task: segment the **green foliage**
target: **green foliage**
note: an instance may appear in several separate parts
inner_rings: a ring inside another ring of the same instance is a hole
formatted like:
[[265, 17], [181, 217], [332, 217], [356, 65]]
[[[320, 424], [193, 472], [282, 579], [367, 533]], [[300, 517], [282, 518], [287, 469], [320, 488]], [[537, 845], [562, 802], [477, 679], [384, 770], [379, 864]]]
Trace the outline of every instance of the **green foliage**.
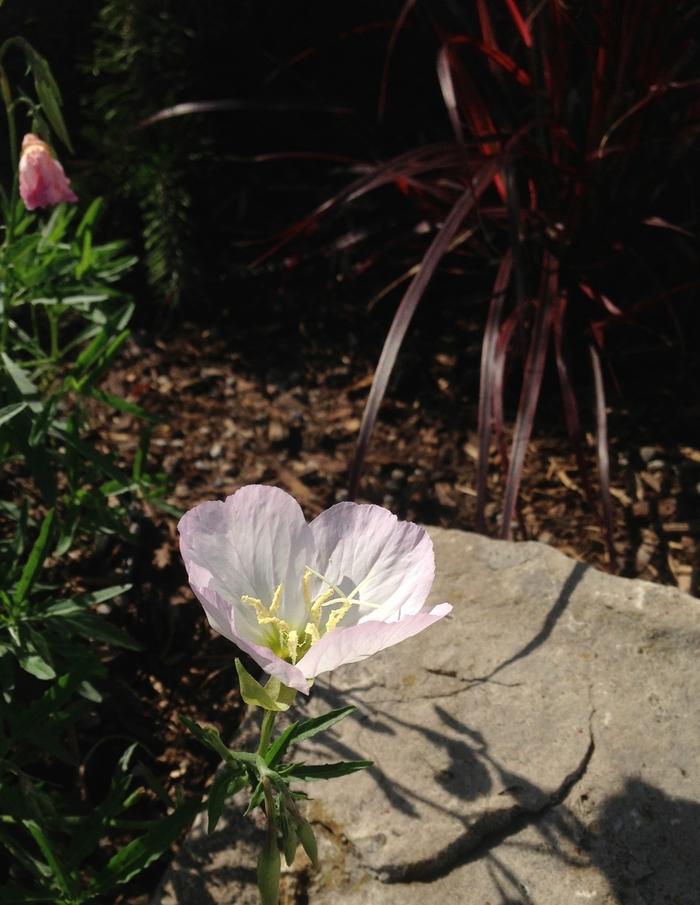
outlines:
[[[102, 614], [108, 601], [118, 609], [130, 588], [129, 583], [113, 584], [92, 592], [63, 591], [65, 576], [80, 584], [80, 567], [102, 536], [116, 535], [130, 544], [133, 510], [143, 499], [158, 502], [164, 479], [149, 474], [146, 465], [150, 424], [138, 407], [107, 394], [100, 385], [129, 336], [128, 324], [135, 306], [118, 284], [135, 262], [120, 242], [99, 243], [96, 233], [102, 203], [97, 199], [83, 212], [60, 204], [49, 214], [27, 213], [18, 199], [16, 172], [10, 190], [2, 195], [3, 239], [0, 249], [0, 469], [6, 494], [0, 501], [0, 877], [0, 900], [11, 902], [47, 902], [70, 905], [94, 901], [138, 874], [166, 851], [199, 809], [199, 801], [166, 802], [167, 815], [144, 820], [138, 805], [147, 795], [133, 745], [126, 747], [104, 798], [95, 807], [80, 795], [79, 771], [92, 752], [81, 749], [81, 732], [86, 721], [96, 722], [97, 709], [109, 691], [109, 663], [118, 649], [139, 650], [139, 645], [121, 628]], [[9, 39], [0, 48], [0, 73], [4, 54], [13, 48], [25, 54], [37, 98], [18, 92], [17, 97], [46, 137], [49, 128], [68, 145], [58, 89], [46, 60], [22, 39]], [[140, 445], [130, 469], [113, 451], [96, 447], [90, 431], [90, 411], [104, 405], [145, 419]], [[16, 160], [16, 103], [6, 77], [1, 90]], [[139, 834], [121, 846], [112, 838], [110, 858], [103, 857], [104, 841], [138, 828]]]
[[102, 5], [96, 24], [92, 58], [84, 64], [95, 90], [83, 100], [91, 121], [100, 125], [87, 128], [87, 137], [93, 144], [114, 185], [120, 186], [120, 198], [140, 210], [145, 262], [149, 284], [170, 302], [176, 302], [188, 282], [196, 277], [196, 254], [190, 215], [192, 200], [186, 181], [201, 143], [192, 124], [177, 123], [177, 141], [168, 127], [145, 131], [137, 129], [139, 120], [182, 99], [188, 93], [187, 60], [192, 31], [186, 24], [188, 5], [169, 1], [159, 4], [157, 12], [137, 0], [107, 0]]
[[[283, 763], [282, 759], [290, 746], [308, 739], [329, 728], [352, 713], [355, 707], [347, 706], [311, 719], [292, 723], [277, 738], [270, 740], [271, 727], [277, 713], [264, 702], [253, 700], [253, 706], [262, 706], [264, 713], [258, 750], [256, 755], [228, 749], [214, 729], [202, 727], [183, 716], [180, 720], [198, 741], [217, 753], [223, 763], [210, 790], [206, 804], [208, 815], [208, 832], [213, 832], [221, 815], [226, 799], [249, 785], [251, 792], [247, 813], [259, 806], [264, 808], [267, 819], [266, 837], [258, 862], [258, 886], [262, 903], [278, 902], [281, 852], [289, 866], [294, 859], [297, 848], [301, 844], [313, 864], [317, 864], [318, 852], [313, 830], [299, 810], [296, 800], [306, 797], [304, 793], [292, 790], [291, 784], [296, 781], [326, 780], [347, 775], [372, 767], [372, 761], [352, 761], [308, 766], [303, 762]], [[240, 663], [236, 661], [239, 677], [249, 677]]]

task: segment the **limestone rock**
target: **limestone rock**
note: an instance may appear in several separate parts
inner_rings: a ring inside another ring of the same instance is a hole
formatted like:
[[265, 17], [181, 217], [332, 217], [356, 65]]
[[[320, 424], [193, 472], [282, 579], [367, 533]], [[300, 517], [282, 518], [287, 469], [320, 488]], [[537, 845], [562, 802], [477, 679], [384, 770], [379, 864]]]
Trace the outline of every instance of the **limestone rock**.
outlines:
[[[422, 905], [427, 900], [483, 905], [562, 905], [700, 905], [700, 602], [673, 589], [607, 576], [536, 543], [510, 544], [454, 531], [432, 529], [438, 570], [432, 600], [453, 602], [454, 614], [419, 636], [362, 663], [345, 667], [318, 684], [304, 710], [311, 715], [352, 702], [356, 714], [301, 748], [304, 760], [373, 759], [371, 771], [306, 787], [314, 799], [306, 810], [319, 835], [321, 868], [313, 872], [300, 855], [286, 875], [282, 901], [315, 905]], [[258, 829], [231, 807], [224, 825], [208, 838], [200, 826], [166, 878], [158, 905], [256, 902], [254, 868]]]

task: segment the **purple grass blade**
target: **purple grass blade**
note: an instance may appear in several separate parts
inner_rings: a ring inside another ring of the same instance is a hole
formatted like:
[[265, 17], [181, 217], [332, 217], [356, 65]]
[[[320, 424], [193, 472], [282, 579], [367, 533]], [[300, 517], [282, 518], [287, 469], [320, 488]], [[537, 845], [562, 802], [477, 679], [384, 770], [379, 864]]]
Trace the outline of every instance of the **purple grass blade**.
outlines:
[[290, 112], [297, 113], [302, 112], [325, 113], [336, 115], [353, 115], [355, 111], [350, 108], [322, 103], [282, 101], [269, 101], [238, 99], [223, 99], [182, 102], [162, 109], [137, 122], [133, 129], [139, 130], [170, 119], [197, 114], [238, 111], [245, 111]]
[[494, 389], [494, 360], [505, 296], [510, 281], [513, 262], [512, 251], [510, 247], [501, 260], [495, 281], [482, 344], [477, 434], [479, 446], [477, 468], [476, 531], [485, 532], [484, 505], [485, 507], [488, 469], [488, 458], [490, 443], [493, 406], [492, 401]]
[[248, 265], [252, 269], [258, 267], [296, 237], [314, 227], [318, 220], [343, 204], [357, 199], [374, 190], [395, 181], [399, 178], [443, 169], [450, 170], [457, 164], [463, 164], [463, 152], [455, 147], [454, 142], [443, 142], [417, 148], [396, 157], [376, 167], [368, 167], [368, 171], [350, 184], [315, 208], [312, 212], [283, 231], [269, 248]]
[[433, 240], [422, 260], [419, 270], [412, 280], [397, 310], [385, 340], [363, 415], [350, 476], [350, 500], [357, 495], [359, 480], [370, 438], [401, 344], [416, 308], [423, 295], [430, 280], [465, 217], [474, 206], [479, 197], [493, 180], [502, 165], [502, 160], [497, 158], [483, 164], [472, 184], [459, 198], [453, 206], [440, 231]]
[[568, 299], [562, 295], [555, 304], [553, 326], [555, 357], [564, 410], [566, 428], [574, 451], [580, 476], [587, 502], [592, 512], [600, 513], [590, 480], [588, 467], [584, 453], [584, 436], [581, 426], [578, 403], [573, 388], [563, 347], [564, 321]]
[[605, 525], [605, 538], [612, 571], [618, 571], [618, 564], [613, 542], [613, 528], [612, 499], [610, 489], [609, 451], [607, 433], [607, 421], [605, 392], [599, 351], [595, 344], [591, 343], [589, 347], [594, 378], [596, 418], [597, 429], [596, 434], [599, 478]]
[[541, 292], [536, 305], [535, 321], [532, 332], [530, 345], [525, 364], [523, 381], [514, 431], [508, 476], [506, 483], [502, 515], [503, 519], [501, 535], [503, 539], [510, 539], [512, 522], [516, 507], [526, 451], [531, 435], [541, 387], [552, 320], [552, 307], [559, 290], [558, 261], [548, 251], [543, 256]]
[[450, 49], [448, 45], [443, 45], [438, 52], [437, 63], [437, 75], [444, 103], [457, 141], [460, 146], [464, 146], [464, 135], [460, 118], [454, 83], [452, 79], [450, 57]]
[[[503, 323], [499, 331], [494, 355], [493, 378], [494, 389], [492, 395], [493, 417], [493, 426], [500, 457], [500, 468], [504, 485], [506, 484], [509, 468], [509, 453], [505, 431], [504, 398], [505, 371], [508, 360], [507, 355], [511, 341], [521, 324], [523, 305], [519, 304], [516, 309], [510, 313]], [[522, 538], [527, 538], [527, 532], [519, 501], [516, 504], [516, 515]]]

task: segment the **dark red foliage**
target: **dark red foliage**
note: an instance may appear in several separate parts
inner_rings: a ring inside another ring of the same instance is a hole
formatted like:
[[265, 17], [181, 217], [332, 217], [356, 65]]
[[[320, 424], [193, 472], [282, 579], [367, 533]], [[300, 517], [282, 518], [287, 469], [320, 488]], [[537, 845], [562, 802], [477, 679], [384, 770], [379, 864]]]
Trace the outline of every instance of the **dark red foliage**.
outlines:
[[[414, 148], [384, 163], [364, 166], [361, 177], [280, 237], [273, 250], [308, 230], [310, 224], [382, 186], [392, 185], [412, 204], [429, 244], [416, 254], [416, 230], [410, 232], [410, 248], [403, 260], [404, 272], [386, 291], [410, 279], [386, 338], [366, 407], [358, 441], [351, 492], [355, 494], [371, 432], [406, 330], [438, 267], [465, 276], [459, 292], [491, 299], [485, 310], [479, 409], [478, 526], [484, 528], [488, 459], [492, 434], [500, 448], [505, 483], [501, 535], [510, 537], [527, 448], [532, 434], [543, 384], [550, 369], [558, 377], [567, 431], [576, 452], [587, 496], [607, 531], [610, 565], [615, 568], [606, 428], [605, 364], [610, 352], [610, 336], [655, 335], [671, 343], [689, 299], [697, 292], [698, 274], [691, 187], [698, 184], [693, 159], [700, 132], [700, 74], [691, 35], [699, 9], [691, 0], [670, 4], [652, 0], [604, 0], [565, 4], [559, 0], [479, 0], [474, 4], [448, 4], [439, 0], [410, 0], [404, 4], [390, 34], [385, 70], [380, 87], [380, 113], [385, 113], [401, 79], [391, 69], [402, 38], [410, 27], [433, 31], [437, 80], [454, 140]], [[582, 417], [597, 434], [599, 503], [594, 500], [584, 451]], [[505, 414], [513, 388], [518, 395], [510, 448], [506, 448]], [[365, 259], [364, 270], [382, 261], [382, 248]]]

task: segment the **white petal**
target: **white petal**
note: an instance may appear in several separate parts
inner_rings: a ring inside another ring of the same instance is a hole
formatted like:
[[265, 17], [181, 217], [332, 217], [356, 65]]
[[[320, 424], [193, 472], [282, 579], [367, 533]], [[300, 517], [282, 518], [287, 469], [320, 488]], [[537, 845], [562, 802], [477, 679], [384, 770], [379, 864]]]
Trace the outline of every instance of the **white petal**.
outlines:
[[[250, 629], [241, 632], [237, 623], [240, 617], [240, 611], [233, 607], [212, 588], [209, 582], [209, 573], [195, 566], [190, 575], [190, 582], [193, 590], [203, 607], [208, 620], [213, 629], [234, 643], [254, 660], [268, 675], [275, 676], [286, 685], [306, 694], [309, 692], [309, 683], [298, 668], [276, 656], [269, 648], [250, 640]], [[206, 581], [204, 586], [197, 583], [202, 580]]]
[[399, 522], [393, 514], [382, 507], [345, 502], [337, 504], [319, 515], [311, 524], [316, 550], [315, 569], [348, 595], [360, 584], [360, 589], [355, 598], [376, 606], [353, 606], [340, 625], [352, 625], [359, 621], [397, 619], [420, 611], [428, 595], [434, 576], [434, 558], [431, 540], [423, 528], [409, 522]]
[[240, 600], [245, 595], [259, 599], [266, 606], [271, 604], [276, 587], [283, 584], [283, 595], [279, 615], [292, 624], [299, 624], [305, 619], [300, 579], [312, 555], [313, 538], [300, 507], [292, 497], [280, 489], [261, 485], [249, 485], [223, 501], [203, 503], [187, 513], [179, 522], [181, 552], [190, 578], [197, 567], [209, 573], [207, 586], [237, 610], [236, 622], [241, 635], [254, 643], [264, 642], [254, 609]]
[[337, 628], [322, 637], [297, 664], [298, 669], [308, 678], [312, 678], [322, 673], [330, 671], [342, 665], [359, 661], [420, 632], [448, 614], [453, 609], [449, 603], [443, 603], [431, 609], [407, 616], [399, 621], [385, 622], [366, 622], [346, 628]]

